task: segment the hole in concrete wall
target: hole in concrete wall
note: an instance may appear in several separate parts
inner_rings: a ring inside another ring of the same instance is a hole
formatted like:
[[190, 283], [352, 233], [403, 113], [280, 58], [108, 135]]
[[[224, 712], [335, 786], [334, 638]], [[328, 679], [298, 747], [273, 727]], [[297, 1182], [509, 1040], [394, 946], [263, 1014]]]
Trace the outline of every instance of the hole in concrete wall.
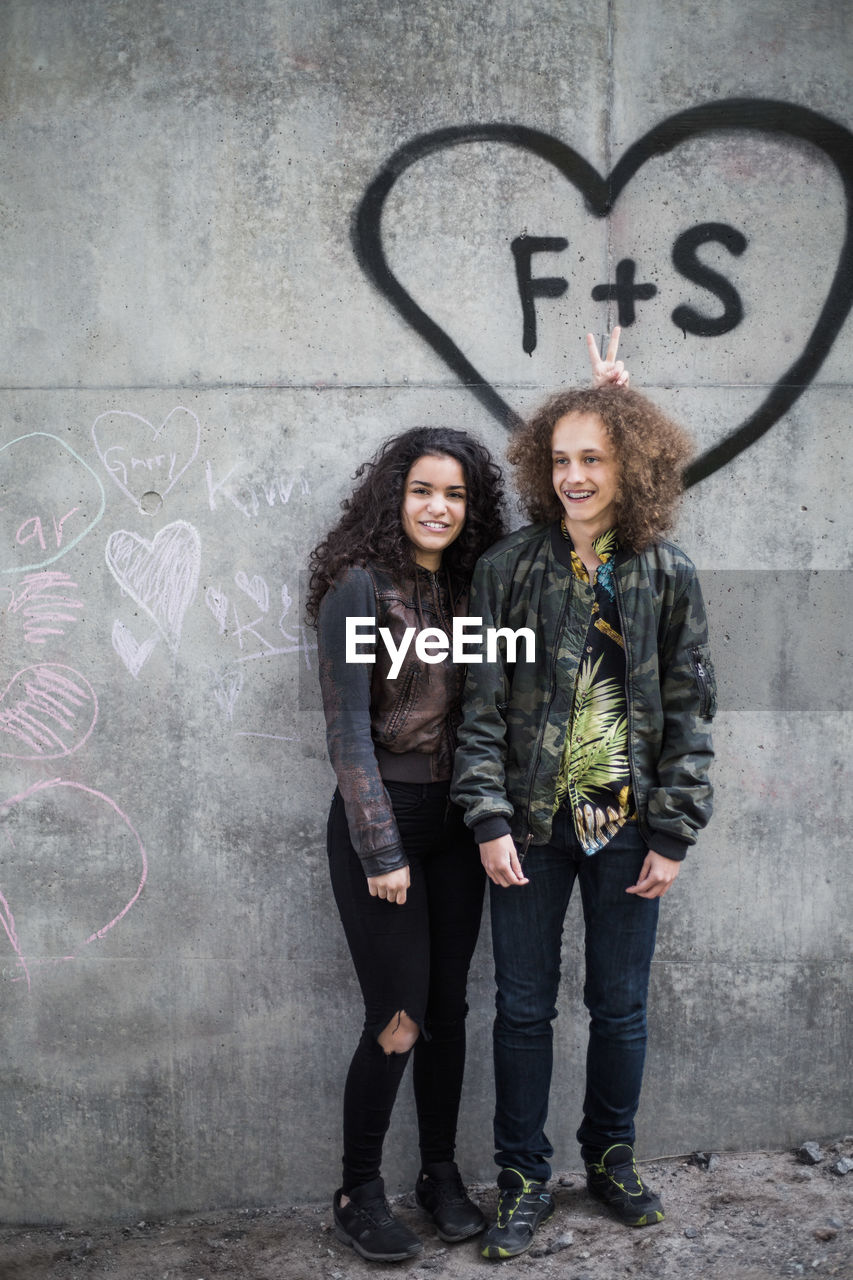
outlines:
[[142, 495], [140, 502], [140, 506], [143, 512], [147, 514], [154, 514], [159, 510], [163, 503], [163, 499], [160, 494], [155, 491], [148, 491]]

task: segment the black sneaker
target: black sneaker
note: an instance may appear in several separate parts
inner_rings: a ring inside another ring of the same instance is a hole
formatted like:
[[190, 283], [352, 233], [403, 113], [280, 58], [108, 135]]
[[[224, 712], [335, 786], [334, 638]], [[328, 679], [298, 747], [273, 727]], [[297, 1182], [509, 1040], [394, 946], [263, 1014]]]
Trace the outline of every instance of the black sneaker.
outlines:
[[415, 1197], [418, 1204], [432, 1218], [441, 1239], [450, 1243], [462, 1241], [480, 1233], [486, 1226], [486, 1219], [477, 1205], [469, 1198], [455, 1162], [437, 1162], [423, 1166], [415, 1186]]
[[643, 1183], [636, 1165], [633, 1148], [627, 1144], [615, 1144], [602, 1153], [600, 1160], [586, 1163], [587, 1187], [591, 1196], [605, 1204], [623, 1224], [638, 1227], [655, 1224], [663, 1221], [665, 1216], [659, 1196]]
[[496, 1223], [486, 1231], [482, 1256], [493, 1261], [514, 1257], [526, 1251], [530, 1247], [536, 1230], [539, 1225], [551, 1218], [555, 1210], [553, 1198], [545, 1189], [545, 1183], [530, 1180], [514, 1169], [504, 1169], [499, 1176], [499, 1186], [500, 1190]]
[[360, 1256], [370, 1261], [398, 1261], [413, 1257], [423, 1249], [422, 1242], [402, 1223], [395, 1219], [385, 1198], [383, 1180], [379, 1178], [349, 1191], [349, 1203], [342, 1207], [341, 1202], [342, 1190], [336, 1191], [333, 1200], [334, 1233], [339, 1240], [353, 1248]]

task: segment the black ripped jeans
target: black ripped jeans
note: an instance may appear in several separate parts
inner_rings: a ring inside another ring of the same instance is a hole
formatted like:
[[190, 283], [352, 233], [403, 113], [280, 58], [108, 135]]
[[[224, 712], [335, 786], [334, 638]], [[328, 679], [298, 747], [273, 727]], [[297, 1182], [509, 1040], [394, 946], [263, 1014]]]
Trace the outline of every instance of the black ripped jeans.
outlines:
[[453, 1159], [464, 1067], [467, 975], [479, 931], [485, 880], [476, 844], [463, 822], [461, 810], [448, 802], [448, 784], [385, 782], [409, 863], [411, 883], [404, 906], [371, 897], [363, 868], [351, 843], [342, 799], [336, 790], [328, 820], [327, 841], [332, 885], [365, 1003], [364, 1027], [349, 1068], [344, 1095], [343, 1193], [380, 1176], [382, 1148], [399, 1085], [410, 1053], [386, 1055], [376, 1038], [398, 1013], [404, 1012], [422, 1029], [414, 1048], [413, 1078], [422, 1164]]

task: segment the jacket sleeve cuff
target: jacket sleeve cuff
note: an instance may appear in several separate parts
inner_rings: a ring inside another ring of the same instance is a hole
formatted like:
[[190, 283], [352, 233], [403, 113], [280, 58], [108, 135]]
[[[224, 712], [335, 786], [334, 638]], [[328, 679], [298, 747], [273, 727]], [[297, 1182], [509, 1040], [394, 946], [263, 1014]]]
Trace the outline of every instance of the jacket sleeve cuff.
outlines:
[[384, 849], [360, 855], [361, 865], [367, 877], [384, 875], [402, 868], [408, 865], [408, 860], [402, 846], [394, 845]]
[[650, 848], [655, 852], [668, 859], [678, 861], [684, 860], [689, 846], [689, 842], [653, 829], [650, 832]]
[[479, 844], [510, 834], [510, 827], [506, 817], [502, 815], [491, 815], [475, 823], [472, 828], [475, 841]]

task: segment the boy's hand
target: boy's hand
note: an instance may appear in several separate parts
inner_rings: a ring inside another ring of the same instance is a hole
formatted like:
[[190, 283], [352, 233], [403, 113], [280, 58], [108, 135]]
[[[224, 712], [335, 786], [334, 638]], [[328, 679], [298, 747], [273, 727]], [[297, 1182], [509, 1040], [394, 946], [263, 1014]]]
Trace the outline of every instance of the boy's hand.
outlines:
[[649, 899], [661, 897], [670, 889], [680, 870], [681, 862], [670, 859], [649, 850], [635, 885], [628, 888], [625, 892]]
[[489, 878], [495, 884], [502, 887], [524, 885], [529, 882], [523, 873], [514, 842], [509, 834], [479, 845], [482, 863]]
[[593, 381], [596, 388], [613, 385], [628, 388], [630, 376], [624, 366], [624, 362], [616, 359], [621, 330], [617, 324], [612, 331], [606, 353], [602, 359], [595, 337], [590, 333], [586, 334], [586, 338], [592, 370]]

